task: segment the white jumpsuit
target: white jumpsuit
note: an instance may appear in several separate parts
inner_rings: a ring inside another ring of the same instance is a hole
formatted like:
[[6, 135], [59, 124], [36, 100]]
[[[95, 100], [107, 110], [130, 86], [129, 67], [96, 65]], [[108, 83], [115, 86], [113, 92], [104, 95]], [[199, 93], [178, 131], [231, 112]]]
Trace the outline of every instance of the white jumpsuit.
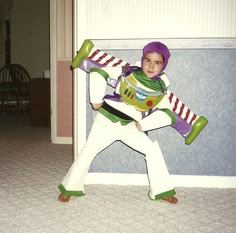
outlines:
[[[96, 116], [85, 146], [75, 160], [62, 182], [59, 186], [59, 190], [65, 195], [70, 196], [80, 196], [85, 194], [84, 183], [89, 170], [89, 168], [96, 155], [115, 141], [120, 140], [128, 146], [141, 153], [145, 156], [147, 168], [149, 184], [150, 184], [149, 197], [152, 199], [160, 199], [169, 197], [175, 195], [175, 190], [171, 183], [169, 173], [162, 154], [161, 150], [157, 141], [152, 141], [145, 133], [138, 130], [134, 121], [138, 121], [143, 128], [156, 128], [172, 124], [170, 117], [161, 111], [156, 111], [152, 117], [152, 113], [146, 118], [150, 117], [150, 122], [146, 119], [138, 119], [139, 112], [137, 115], [133, 114], [135, 120], [125, 125], [123, 125], [119, 122], [114, 123], [104, 115], [98, 112]], [[94, 77], [90, 77], [90, 103], [101, 103], [105, 91], [104, 86], [104, 82], [99, 79], [99, 75], [94, 74]], [[171, 108], [171, 106], [167, 106], [169, 103], [165, 96], [162, 102], [157, 106], [159, 107], [163, 105], [167, 108]], [[127, 113], [131, 111], [137, 112], [134, 107], [128, 106], [130, 109], [125, 111]], [[99, 85], [101, 85], [103, 90], [101, 93], [97, 92]], [[158, 124], [155, 120], [155, 118], [159, 119]], [[107, 102], [111, 105], [111, 100]], [[115, 71], [116, 74], [118, 68]]]

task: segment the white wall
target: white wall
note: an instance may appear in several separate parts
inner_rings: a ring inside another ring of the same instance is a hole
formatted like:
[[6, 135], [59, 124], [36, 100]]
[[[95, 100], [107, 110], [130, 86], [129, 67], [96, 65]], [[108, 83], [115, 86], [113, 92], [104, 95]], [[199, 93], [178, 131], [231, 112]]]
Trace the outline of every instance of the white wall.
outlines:
[[8, 20], [10, 17], [10, 12], [14, 2], [14, 0], [0, 0], [0, 21], [4, 20]]
[[[191, 54], [198, 50], [204, 59], [200, 60], [207, 70], [211, 66], [210, 72], [215, 72], [214, 65], [221, 69], [217, 55], [212, 57], [213, 62], [209, 60], [207, 55], [216, 52], [211, 49], [217, 49], [216, 53], [230, 54], [229, 59], [224, 61], [233, 70], [230, 74], [226, 73], [231, 77], [235, 72], [235, 66], [233, 62], [235, 59], [236, 37], [236, 0], [172, 0], [122, 0], [118, 1], [114, 0], [75, 0], [75, 50], [79, 49], [84, 39], [88, 38], [93, 39], [95, 46], [100, 49], [108, 49], [113, 54], [125, 50], [140, 49], [147, 41], [157, 39], [165, 42], [173, 49], [181, 49], [189, 54], [188, 65], [191, 61], [196, 69], [195, 60], [201, 58]], [[193, 175], [206, 174], [210, 176], [215, 174], [221, 176], [225, 175], [226, 167], [231, 167], [227, 171], [229, 175], [234, 175], [234, 166], [235, 160], [230, 149], [223, 154], [224, 160], [219, 156], [219, 163], [215, 166], [210, 166], [206, 161], [207, 156], [211, 162], [215, 155], [213, 149], [205, 158], [199, 151], [193, 154], [194, 148], [201, 147], [210, 147], [205, 140], [206, 134], [200, 137], [197, 143], [184, 148], [186, 157], [182, 153], [183, 158], [182, 163], [183, 168], [188, 170], [184, 175], [195, 174]], [[75, 118], [74, 131], [75, 139], [74, 152], [75, 158], [82, 147], [86, 139], [86, 123], [88, 126], [89, 111], [86, 107], [87, 98], [86, 93], [86, 75], [76, 68], [74, 80], [74, 110]], [[128, 171], [130, 171], [130, 164], [136, 169], [134, 173], [138, 173], [136, 168], [141, 168], [141, 163], [137, 166], [133, 166], [135, 157], [127, 156], [127, 152], [122, 154], [125, 158], [119, 157], [118, 153], [121, 149], [114, 150], [114, 147], [108, 152], [109, 158], [103, 151], [94, 162], [92, 168], [91, 172], [110, 172], [115, 173], [124, 171], [123, 167], [119, 165], [127, 163]], [[181, 158], [172, 153], [168, 155], [168, 151], [165, 155], [167, 159], [167, 164], [173, 173], [179, 173], [176, 169], [175, 162]], [[209, 72], [203, 72], [205, 75], [200, 76], [203, 80], [202, 84], [210, 78], [221, 80], [221, 71], [212, 76]], [[209, 134], [211, 138], [215, 132], [212, 128], [215, 119], [211, 118], [205, 132]], [[184, 53], [177, 65], [182, 69], [186, 57]], [[199, 112], [201, 108], [195, 102], [189, 106]], [[198, 83], [194, 85], [191, 78], [185, 82], [186, 85], [191, 84], [193, 88], [198, 87]], [[195, 159], [199, 165], [200, 170], [193, 171], [196, 167]], [[235, 178], [233, 177], [230, 187], [235, 187]], [[196, 76], [198, 72], [192, 72], [192, 65], [189, 72]], [[207, 109], [202, 109], [204, 114], [208, 115]], [[163, 146], [163, 150], [175, 148]], [[104, 177], [98, 181], [94, 183], [104, 182]], [[215, 90], [206, 92], [206, 93], [215, 94]], [[186, 94], [188, 87], [184, 90], [178, 89]], [[205, 180], [205, 177], [200, 177], [201, 182]], [[232, 143], [233, 151], [235, 150], [235, 144]], [[174, 76], [177, 75], [175, 67], [174, 69]], [[184, 143], [180, 144], [180, 148], [184, 147]], [[177, 59], [180, 53], [176, 52]], [[230, 97], [235, 98], [231, 92]], [[199, 103], [198, 96], [195, 100]], [[229, 71], [226, 67], [223, 71]], [[115, 150], [117, 152], [112, 158]], [[224, 48], [228, 51], [224, 53]], [[178, 141], [174, 137], [173, 141]], [[202, 155], [204, 159], [199, 159]], [[133, 160], [129, 163], [128, 159]], [[199, 69], [195, 71], [204, 71]], [[211, 104], [209, 101], [205, 104]], [[220, 106], [214, 103], [216, 107]], [[211, 181], [206, 185], [209, 186]], [[182, 76], [180, 80], [183, 82]], [[212, 109], [211, 105], [208, 109]], [[191, 178], [191, 182], [195, 183]], [[198, 79], [193, 79], [197, 82]]]
[[49, 0], [34, 1], [28, 0], [15, 0], [14, 3], [10, 18], [11, 22], [11, 63], [17, 63], [23, 65], [28, 71], [32, 79], [33, 78], [38, 77], [43, 77], [43, 70], [49, 70], [49, 43], [50, 45], [49, 36]]
[[5, 43], [6, 35], [5, 24], [2, 20], [2, 22], [0, 22], [0, 67], [2, 67], [5, 63]]
[[112, 38], [110, 39], [121, 38], [169, 38], [206, 37], [210, 38], [214, 37], [236, 37], [236, 1], [234, 0], [147, 0], [86, 0], [88, 1], [78, 0], [78, 5], [86, 4], [86, 24], [84, 28], [87, 32], [89, 38], [97, 39]]
[[[195, 48], [228, 47], [235, 48], [236, 28], [236, 0], [169, 0], [106, 0], [74, 0], [74, 14], [75, 18], [74, 27], [74, 54], [80, 47], [84, 39], [90, 38], [96, 40], [95, 44], [98, 48], [111, 49], [115, 47], [119, 49], [137, 49], [138, 46], [142, 47], [146, 39], [156, 38], [169, 39], [172, 45], [171, 48]], [[74, 150], [75, 156], [81, 149], [85, 142], [86, 136], [86, 86], [85, 78], [80, 78], [86, 75], [78, 69], [75, 71], [74, 84], [74, 129], [75, 143]], [[221, 39], [215, 45], [215, 40], [202, 41], [202, 38], [209, 39]], [[190, 37], [192, 40], [185, 40]], [[197, 39], [196, 42], [193, 38]]]
[[1, 68], [4, 64], [5, 66], [5, 50], [6, 32], [6, 27], [5, 20], [9, 20], [10, 18], [10, 14], [13, 4], [14, 0], [0, 0], [0, 66]]

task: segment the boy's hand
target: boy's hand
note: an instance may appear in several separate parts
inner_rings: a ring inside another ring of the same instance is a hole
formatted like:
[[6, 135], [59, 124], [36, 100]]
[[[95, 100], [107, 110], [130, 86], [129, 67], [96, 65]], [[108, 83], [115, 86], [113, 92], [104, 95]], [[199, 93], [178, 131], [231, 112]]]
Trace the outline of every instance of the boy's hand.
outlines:
[[139, 122], [136, 122], [135, 124], [138, 130], [142, 132], [143, 131], [141, 126]]
[[103, 103], [91, 103], [93, 109], [96, 110], [97, 110], [102, 107]]

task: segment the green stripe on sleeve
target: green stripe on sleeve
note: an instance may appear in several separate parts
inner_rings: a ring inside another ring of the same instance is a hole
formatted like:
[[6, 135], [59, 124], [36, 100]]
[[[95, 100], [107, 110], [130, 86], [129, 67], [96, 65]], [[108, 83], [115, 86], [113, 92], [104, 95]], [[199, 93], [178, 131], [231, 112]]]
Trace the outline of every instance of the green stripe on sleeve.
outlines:
[[106, 81], [109, 77], [109, 74], [107, 72], [100, 68], [94, 67], [90, 69], [90, 73], [96, 72], [99, 73]]
[[171, 119], [171, 125], [176, 123], [176, 118], [172, 111], [168, 109], [164, 108], [165, 109], [160, 109], [160, 111], [162, 111], [166, 113]]

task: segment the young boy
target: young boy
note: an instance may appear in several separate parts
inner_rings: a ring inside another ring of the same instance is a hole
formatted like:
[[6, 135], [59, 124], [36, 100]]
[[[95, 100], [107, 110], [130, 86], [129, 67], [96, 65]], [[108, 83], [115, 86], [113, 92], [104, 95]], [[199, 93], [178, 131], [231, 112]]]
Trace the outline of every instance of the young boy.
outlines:
[[[93, 109], [98, 111], [85, 146], [75, 160], [59, 187], [61, 193], [58, 198], [60, 202], [68, 202], [71, 196], [80, 196], [85, 195], [84, 188], [84, 182], [89, 170], [90, 165], [98, 153], [110, 145], [115, 141], [119, 140], [135, 150], [145, 155], [146, 161], [150, 188], [149, 193], [149, 197], [153, 200], [163, 200], [173, 204], [177, 203], [176, 193], [174, 188], [171, 184], [169, 173], [164, 160], [161, 150], [157, 141], [153, 141], [147, 136], [146, 131], [170, 125], [175, 123], [175, 117], [171, 110], [171, 106], [166, 94], [168, 83], [165, 79], [165, 74], [161, 72], [166, 68], [170, 54], [168, 48], [163, 44], [159, 42], [152, 42], [143, 47], [143, 53], [141, 67], [113, 67], [91, 68], [90, 73], [90, 101]], [[113, 95], [105, 95], [107, 83], [116, 89]]]

